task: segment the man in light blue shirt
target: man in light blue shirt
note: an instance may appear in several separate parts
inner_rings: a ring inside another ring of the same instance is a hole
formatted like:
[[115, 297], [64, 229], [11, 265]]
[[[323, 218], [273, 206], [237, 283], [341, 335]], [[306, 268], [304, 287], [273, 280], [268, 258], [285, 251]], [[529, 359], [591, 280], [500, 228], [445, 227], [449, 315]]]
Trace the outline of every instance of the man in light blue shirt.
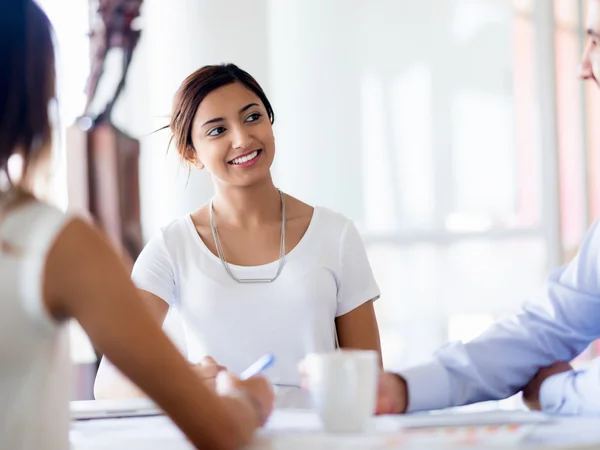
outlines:
[[[442, 348], [432, 362], [406, 370], [399, 374], [386, 373], [381, 376], [378, 409], [379, 413], [396, 413], [445, 408], [483, 401], [506, 398], [522, 390], [525, 402], [530, 408], [558, 414], [600, 414], [600, 358], [596, 359], [586, 370], [576, 371], [567, 363], [582, 352], [594, 340], [600, 337], [600, 225], [598, 221], [588, 232], [575, 259], [568, 265], [552, 273], [547, 282], [543, 296], [539, 301], [526, 304], [519, 314], [497, 323], [482, 335], [467, 344], [455, 343]], [[581, 78], [598, 83], [600, 79], [600, 0], [590, 0], [587, 27], [589, 39], [581, 66]]]

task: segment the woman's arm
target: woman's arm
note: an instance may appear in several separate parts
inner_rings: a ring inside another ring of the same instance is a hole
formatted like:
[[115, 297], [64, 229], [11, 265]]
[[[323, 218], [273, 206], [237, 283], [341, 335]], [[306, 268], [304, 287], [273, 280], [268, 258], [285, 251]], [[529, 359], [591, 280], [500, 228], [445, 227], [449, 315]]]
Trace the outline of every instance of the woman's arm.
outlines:
[[[138, 387], [127, 378], [105, 357], [103, 357], [100, 364], [96, 377], [94, 385], [94, 398], [99, 399], [124, 398], [135, 398], [147, 396]], [[169, 305], [161, 298], [145, 290], [138, 290], [138, 292], [143, 299], [150, 312], [158, 324], [162, 326], [169, 309]]]
[[338, 302], [336, 314], [336, 326], [339, 344], [343, 348], [350, 348], [374, 350], [378, 352], [380, 365], [382, 365], [381, 347], [378, 326], [373, 304], [380, 296], [380, 292], [373, 274], [365, 247], [358, 231], [351, 221], [347, 221], [341, 234], [340, 247], [340, 269], [337, 277], [338, 281]]
[[[222, 399], [210, 391], [163, 332], [155, 316], [144, 302], [133, 284], [125, 267], [106, 239], [95, 229], [81, 220], [74, 220], [61, 232], [49, 253], [45, 266], [44, 299], [48, 310], [56, 319], [74, 317], [87, 333], [95, 347], [108, 357], [120, 371], [132, 380], [164, 410], [198, 448], [234, 448], [249, 441], [258, 423], [255, 407], [243, 397], [232, 395]], [[268, 413], [272, 404], [272, 394], [267, 387], [259, 385], [252, 393]]]
[[340, 348], [373, 350], [378, 351], [380, 364], [382, 366], [382, 358], [379, 331], [372, 300], [366, 302], [349, 312], [336, 318], [336, 326]]

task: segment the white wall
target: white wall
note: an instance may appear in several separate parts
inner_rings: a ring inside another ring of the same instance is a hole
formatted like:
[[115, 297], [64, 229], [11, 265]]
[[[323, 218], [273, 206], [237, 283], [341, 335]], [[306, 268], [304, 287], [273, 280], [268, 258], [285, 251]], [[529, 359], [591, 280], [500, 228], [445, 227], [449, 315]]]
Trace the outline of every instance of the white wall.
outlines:
[[277, 117], [276, 124], [277, 152], [275, 170], [275, 179], [283, 189], [305, 201], [333, 208], [353, 217], [362, 218], [363, 208], [361, 141], [360, 72], [361, 55], [357, 48], [359, 41], [357, 30], [360, 1], [270, 0], [269, 5], [269, 63], [272, 99]]
[[[121, 108], [124, 124], [140, 136], [167, 123], [173, 94], [184, 77], [203, 64], [233, 61], [253, 74], [269, 94], [276, 112], [277, 157], [273, 173], [279, 186], [307, 201], [339, 209], [372, 230], [431, 225], [455, 209], [503, 212], [512, 209], [515, 189], [511, 71], [512, 55], [510, 2], [503, 0], [446, 2], [442, 0], [401, 1], [381, 0], [374, 4], [351, 0], [265, 0], [261, 2], [175, 0], [167, 6], [159, 0], [149, 0], [144, 7], [144, 35], [131, 71], [129, 86], [133, 106]], [[176, 158], [165, 167], [166, 133], [143, 138], [142, 187], [143, 205], [145, 236], [151, 235], [158, 225], [202, 204], [212, 193], [207, 177], [194, 171], [184, 193], [187, 170], [182, 168], [174, 183]], [[458, 173], [454, 180], [447, 179], [452, 163]]]

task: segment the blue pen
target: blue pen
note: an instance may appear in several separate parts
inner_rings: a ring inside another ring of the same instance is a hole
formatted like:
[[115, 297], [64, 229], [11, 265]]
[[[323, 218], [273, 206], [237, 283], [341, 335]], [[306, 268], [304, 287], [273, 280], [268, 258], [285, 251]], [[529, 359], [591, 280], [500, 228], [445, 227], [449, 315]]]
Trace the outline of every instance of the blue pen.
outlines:
[[259, 374], [265, 370], [272, 366], [275, 361], [275, 356], [271, 354], [265, 354], [252, 364], [240, 375], [240, 379], [244, 380], [250, 378]]

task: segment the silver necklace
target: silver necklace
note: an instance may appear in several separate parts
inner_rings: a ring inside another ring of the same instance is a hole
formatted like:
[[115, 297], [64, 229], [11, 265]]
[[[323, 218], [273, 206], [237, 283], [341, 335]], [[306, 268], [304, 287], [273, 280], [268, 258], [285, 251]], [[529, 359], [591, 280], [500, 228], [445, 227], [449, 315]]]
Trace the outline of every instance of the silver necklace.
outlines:
[[232, 272], [229, 265], [224, 257], [217, 228], [214, 221], [213, 212], [213, 204], [214, 198], [210, 203], [209, 212], [210, 224], [216, 249], [222, 264], [229, 276], [235, 281], [240, 284], [247, 283], [272, 283], [278, 278], [282, 271], [284, 263], [286, 235], [286, 218], [285, 197], [282, 191], [278, 190], [281, 198], [282, 220], [281, 233], [280, 256], [278, 270], [273, 278], [237, 278]]

